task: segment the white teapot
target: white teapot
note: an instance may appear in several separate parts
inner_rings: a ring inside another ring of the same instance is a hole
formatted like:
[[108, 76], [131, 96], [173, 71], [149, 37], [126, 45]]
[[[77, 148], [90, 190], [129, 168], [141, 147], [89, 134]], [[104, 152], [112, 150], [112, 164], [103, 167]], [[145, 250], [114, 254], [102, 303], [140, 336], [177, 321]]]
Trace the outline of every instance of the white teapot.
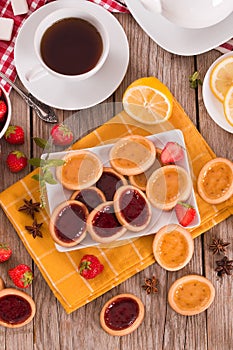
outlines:
[[221, 21], [229, 15], [230, 15], [233, 10], [233, 0], [140, 0], [146, 9], [155, 13], [159, 13], [170, 21], [179, 26], [187, 28], [202, 28], [210, 26], [215, 24]]

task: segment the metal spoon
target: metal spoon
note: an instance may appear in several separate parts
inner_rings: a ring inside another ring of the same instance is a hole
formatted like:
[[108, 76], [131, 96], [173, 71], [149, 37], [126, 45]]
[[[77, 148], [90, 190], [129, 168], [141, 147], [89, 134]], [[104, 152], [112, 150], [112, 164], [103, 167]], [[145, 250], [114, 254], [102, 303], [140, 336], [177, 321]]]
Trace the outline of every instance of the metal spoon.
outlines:
[[50, 123], [56, 123], [59, 121], [58, 120], [53, 109], [49, 106], [36, 99], [32, 94], [28, 93], [25, 92], [14, 83], [6, 76], [1, 72], [0, 73], [0, 77], [6, 81], [10, 86], [14, 88], [14, 89], [24, 100], [29, 106], [33, 108], [38, 116], [44, 121]]

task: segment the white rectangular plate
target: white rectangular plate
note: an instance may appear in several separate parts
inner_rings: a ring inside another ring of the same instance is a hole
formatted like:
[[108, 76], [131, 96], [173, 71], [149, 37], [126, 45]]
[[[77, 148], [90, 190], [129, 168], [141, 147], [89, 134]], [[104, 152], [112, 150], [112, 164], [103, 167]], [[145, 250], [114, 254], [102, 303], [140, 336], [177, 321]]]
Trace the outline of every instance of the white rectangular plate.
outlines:
[[[162, 227], [170, 223], [179, 224], [174, 210], [168, 211], [169, 212], [161, 211], [152, 207], [152, 218], [148, 227], [140, 232], [127, 231], [118, 241], [124, 241], [130, 239], [148, 235], [155, 233]], [[189, 166], [188, 157], [182, 132], [177, 129], [153, 135], [147, 137], [155, 144], [155, 147], [162, 149], [168, 141], [176, 142], [182, 146], [185, 151], [185, 155], [183, 160], [179, 161], [179, 165], [185, 169], [190, 175], [192, 178], [191, 170]], [[62, 188], [64, 187], [60, 184], [51, 185], [46, 183], [47, 194], [48, 198], [49, 210], [50, 213], [62, 202], [70, 198], [72, 191]], [[59, 252], [63, 252], [85, 248], [89, 246], [95, 246], [100, 244], [93, 240], [89, 234], [87, 234], [84, 240], [76, 246], [69, 248], [63, 247], [55, 243], [56, 248]], [[110, 166], [108, 154], [112, 145], [108, 144], [109, 145], [100, 146], [87, 149], [99, 156], [105, 166]], [[187, 228], [192, 228], [198, 226], [200, 223], [200, 218], [194, 192], [193, 189], [190, 197], [186, 202], [192, 205], [196, 209], [197, 214], [194, 220]], [[57, 159], [61, 159], [69, 152], [76, 152], [74, 151], [67, 151], [63, 152], [50, 153], [49, 158]], [[41, 158], [45, 160], [46, 154], [43, 154]], [[54, 175], [55, 177], [55, 169], [51, 169]]]

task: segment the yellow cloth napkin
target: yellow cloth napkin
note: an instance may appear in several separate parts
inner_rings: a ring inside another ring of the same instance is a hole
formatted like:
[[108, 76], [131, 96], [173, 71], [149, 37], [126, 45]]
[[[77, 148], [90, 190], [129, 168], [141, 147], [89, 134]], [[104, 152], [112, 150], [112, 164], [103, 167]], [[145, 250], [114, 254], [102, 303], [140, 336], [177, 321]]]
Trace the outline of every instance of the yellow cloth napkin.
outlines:
[[[25, 229], [25, 225], [31, 225], [32, 221], [30, 217], [17, 209], [23, 205], [23, 198], [39, 201], [39, 184], [33, 179], [31, 173], [24, 178], [10, 187], [0, 194], [0, 204], [17, 232], [19, 236], [53, 292], [65, 309], [69, 313], [91, 301], [145, 268], [154, 262], [152, 247], [153, 235], [127, 241], [127, 244], [113, 247], [93, 247], [75, 251], [62, 253], [56, 250], [48, 229], [49, 217], [44, 210], [37, 215], [38, 223], [43, 222], [42, 230], [43, 238], [33, 238]], [[200, 170], [206, 162], [215, 157], [212, 151], [175, 99], [172, 116], [169, 121], [158, 126], [145, 126], [136, 122], [123, 111], [112, 119], [73, 145], [72, 149], [86, 148], [109, 142], [109, 138], [118, 138], [131, 133], [145, 135], [157, 133], [176, 128], [182, 130], [190, 159], [194, 188], [196, 193], [196, 179]], [[201, 218], [201, 225], [191, 230], [193, 237], [196, 237], [229, 216], [233, 213], [233, 198], [219, 205], [208, 205], [196, 194], [197, 201]], [[85, 253], [97, 255], [105, 267], [103, 273], [93, 280], [85, 280], [78, 274], [78, 266], [81, 258]]]

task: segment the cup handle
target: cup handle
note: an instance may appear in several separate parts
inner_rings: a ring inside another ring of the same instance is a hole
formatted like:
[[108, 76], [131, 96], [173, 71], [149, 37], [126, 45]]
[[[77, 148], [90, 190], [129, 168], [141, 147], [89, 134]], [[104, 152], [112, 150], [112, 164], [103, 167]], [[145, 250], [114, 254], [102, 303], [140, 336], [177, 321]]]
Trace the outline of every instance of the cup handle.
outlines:
[[147, 10], [152, 11], [155, 13], [161, 13], [162, 11], [162, 7], [161, 0], [140, 0], [143, 5]]
[[42, 66], [38, 64], [29, 70], [25, 75], [26, 80], [29, 82], [37, 81], [38, 80], [47, 75], [48, 73]]

